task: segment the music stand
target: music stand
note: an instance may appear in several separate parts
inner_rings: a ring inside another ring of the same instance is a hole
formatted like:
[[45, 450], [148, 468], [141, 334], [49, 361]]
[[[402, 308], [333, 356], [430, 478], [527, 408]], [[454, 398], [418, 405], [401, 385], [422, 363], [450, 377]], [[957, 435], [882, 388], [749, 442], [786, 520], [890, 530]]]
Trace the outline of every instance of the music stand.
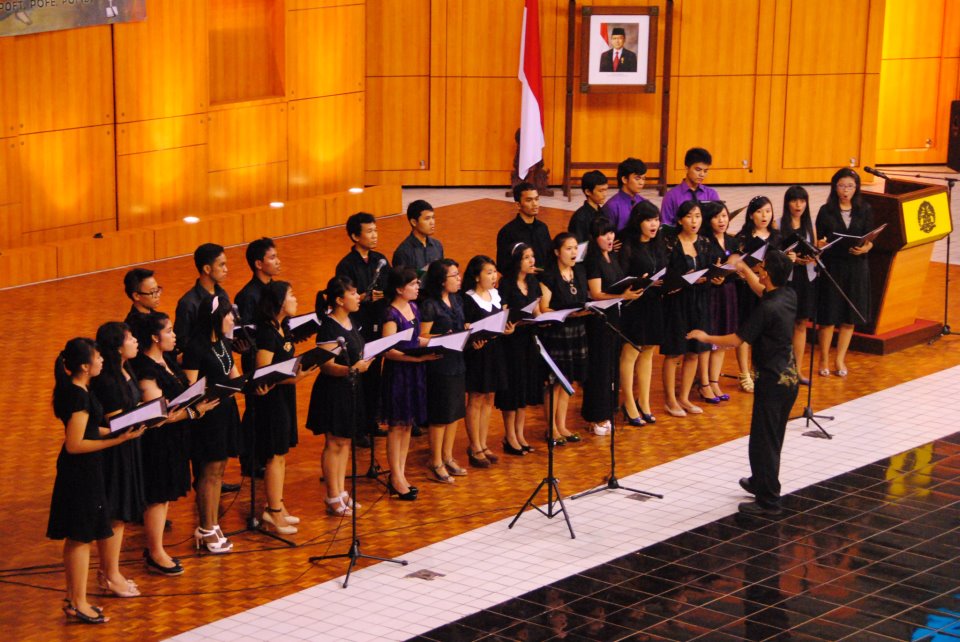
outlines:
[[[575, 539], [575, 535], [559, 489], [559, 481], [554, 475], [554, 454], [555, 442], [553, 436], [555, 420], [554, 415], [553, 386], [558, 382], [569, 395], [574, 395], [574, 389], [549, 355], [539, 338], [535, 336], [534, 339], [541, 357], [548, 367], [549, 414], [550, 418], [547, 424], [546, 438], [548, 458], [547, 476], [543, 478], [536, 488], [523, 505], [508, 526], [509, 530], [513, 527], [525, 510], [530, 506], [550, 519], [562, 513], [571, 535], [571, 539]], [[548, 492], [548, 501], [546, 512], [532, 502], [546, 484]], [[559, 510], [554, 509], [555, 502], [559, 504]]]
[[[616, 459], [615, 442], [616, 428], [615, 424], [616, 412], [616, 404], [613, 405], [609, 419], [610, 423], [610, 472], [605, 483], [594, 488], [571, 496], [571, 500], [597, 493], [606, 490], [623, 490], [648, 496], [663, 499], [663, 495], [622, 486], [616, 476], [615, 469]], [[590, 311], [596, 315], [610, 331], [617, 335], [626, 343], [632, 346], [639, 353], [641, 348], [623, 334], [621, 330], [612, 323], [603, 309], [590, 307]], [[610, 382], [615, 381], [618, 364], [616, 359], [611, 359], [610, 376]]]

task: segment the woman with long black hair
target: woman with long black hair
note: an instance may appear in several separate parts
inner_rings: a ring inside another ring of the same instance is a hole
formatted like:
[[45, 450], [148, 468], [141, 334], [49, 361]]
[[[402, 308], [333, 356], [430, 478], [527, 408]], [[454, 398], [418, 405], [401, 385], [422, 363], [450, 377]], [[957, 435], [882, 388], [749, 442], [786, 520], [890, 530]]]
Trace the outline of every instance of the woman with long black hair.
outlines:
[[93, 340], [79, 337], [69, 340], [56, 359], [54, 370], [53, 408], [55, 416], [63, 422], [65, 430], [64, 442], [57, 459], [56, 472], [46, 536], [51, 539], [64, 539], [63, 551], [66, 582], [66, 596], [62, 607], [66, 617], [88, 624], [100, 624], [109, 621], [100, 608], [87, 602], [87, 579], [89, 570], [90, 542], [114, 537], [103, 472], [101, 451], [129, 443], [143, 434], [143, 428], [129, 430], [112, 439], [103, 439], [106, 431], [100, 427], [104, 412], [97, 399], [89, 390], [91, 380], [102, 372], [103, 360]]
[[[712, 201], [700, 204], [703, 217], [701, 233], [709, 242], [710, 259], [711, 265], [721, 265], [733, 262], [739, 255], [739, 244], [735, 237], [727, 233], [730, 217], [726, 204], [721, 201]], [[712, 281], [708, 287], [707, 326], [711, 335], [722, 336], [736, 332], [739, 324], [737, 286], [732, 274], [728, 277], [721, 277]], [[730, 396], [722, 392], [720, 385], [720, 377], [727, 348], [713, 344], [708, 360], [706, 373], [701, 372], [700, 397], [709, 403], [717, 403], [730, 400]]]
[[[787, 254], [794, 262], [794, 268], [787, 285], [795, 291], [797, 296], [797, 315], [794, 327], [792, 344], [799, 371], [806, 347], [807, 323], [815, 318], [817, 266], [814, 258], [805, 258], [795, 251]], [[784, 198], [784, 204], [780, 226], [784, 244], [789, 243], [794, 236], [815, 247], [824, 245], [817, 238], [809, 207], [809, 196], [807, 190], [798, 184], [787, 189]]]

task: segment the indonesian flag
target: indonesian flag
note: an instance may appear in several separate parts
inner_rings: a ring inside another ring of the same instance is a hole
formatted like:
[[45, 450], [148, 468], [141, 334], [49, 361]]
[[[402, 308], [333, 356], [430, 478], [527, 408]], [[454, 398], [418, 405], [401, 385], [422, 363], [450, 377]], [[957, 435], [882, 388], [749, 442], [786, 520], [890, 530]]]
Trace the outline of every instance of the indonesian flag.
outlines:
[[538, 0], [524, 0], [524, 7], [519, 70], [518, 77], [522, 86], [521, 115], [519, 153], [518, 174], [522, 179], [526, 178], [530, 168], [543, 159], [542, 150], [545, 145], [543, 118], [543, 97], [539, 24]]

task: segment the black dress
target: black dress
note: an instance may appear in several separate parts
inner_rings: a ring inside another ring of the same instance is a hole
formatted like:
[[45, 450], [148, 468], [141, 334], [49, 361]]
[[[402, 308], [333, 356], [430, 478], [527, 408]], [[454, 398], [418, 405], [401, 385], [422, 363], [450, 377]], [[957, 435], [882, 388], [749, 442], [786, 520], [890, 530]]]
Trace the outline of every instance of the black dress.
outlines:
[[[550, 326], [542, 330], [542, 341], [549, 354], [564, 375], [571, 381], [584, 381], [587, 376], [588, 351], [584, 318], [569, 318], [562, 324]], [[541, 284], [551, 292], [550, 310], [559, 310], [583, 307], [587, 299], [587, 280], [582, 264], [575, 265], [572, 282], [564, 280], [555, 261], [542, 275]]]
[[[639, 299], [625, 304], [621, 311], [621, 321], [624, 334], [636, 344], [642, 346], [660, 345], [663, 341], [664, 330], [663, 292], [661, 287], [648, 287]], [[666, 250], [661, 242], [653, 241], [629, 245], [625, 242], [618, 257], [625, 275], [640, 277], [644, 275], [651, 277], [666, 266], [668, 261]]]
[[[366, 419], [365, 388], [358, 382], [355, 392], [356, 396], [355, 408], [351, 401], [351, 383], [349, 378], [332, 376], [321, 371], [313, 382], [306, 423], [306, 427], [315, 434], [326, 434], [341, 438], [352, 439], [355, 425], [364, 427]], [[327, 316], [322, 322], [318, 331], [316, 340], [318, 345], [337, 343], [338, 339], [345, 339], [345, 349], [334, 359], [334, 363], [344, 366], [351, 367], [361, 359], [365, 343], [359, 331], [357, 318], [351, 316], [352, 329], [347, 330], [333, 317]], [[350, 412], [355, 410], [356, 424]]]
[[[466, 368], [465, 387], [468, 392], [483, 393], [494, 393], [505, 386], [507, 381], [505, 358], [503, 351], [502, 336], [490, 340], [479, 350], [473, 349], [469, 341], [464, 355]], [[484, 301], [470, 289], [463, 298], [464, 319], [466, 323], [472, 323], [500, 312], [502, 308], [498, 290], [490, 290], [492, 301]]]
[[[707, 283], [685, 287], [681, 291], [671, 294], [665, 294], [664, 310], [665, 322], [664, 340], [661, 349], [662, 354], [669, 356], [677, 356], [685, 354], [697, 354], [711, 350], [709, 344], [687, 339], [686, 334], [693, 329], [703, 329], [707, 327]], [[708, 267], [710, 260], [709, 246], [704, 238], [698, 237], [694, 244], [698, 255], [694, 257], [685, 254], [681, 241], [677, 239], [670, 255], [670, 269], [684, 273], [694, 270], [700, 270]]]
[[[588, 375], [583, 387], [583, 401], [580, 415], [587, 421], [593, 423], [599, 423], [611, 418], [618, 404], [619, 394], [619, 357], [622, 339], [610, 330], [599, 315], [604, 314], [609, 321], [619, 328], [620, 322], [619, 306], [614, 306], [586, 317], [586, 328], [589, 359], [588, 364]], [[592, 247], [584, 261], [587, 280], [600, 279], [602, 290], [625, 277], [616, 255], [611, 254], [608, 261], [604, 259], [601, 252]]]
[[[427, 424], [432, 425], [446, 425], [457, 421], [465, 417], [465, 378], [466, 368], [463, 352], [444, 352], [441, 359], [427, 362]], [[423, 323], [432, 322], [430, 335], [440, 335], [464, 331], [465, 322], [462, 299], [459, 294], [451, 293], [449, 297], [449, 306], [440, 299], [427, 298], [422, 301], [420, 306]]]
[[[710, 283], [707, 287], [708, 294], [707, 317], [707, 333], [717, 336], [721, 336], [737, 332], [739, 325], [739, 312], [737, 279], [735, 275], [729, 275], [720, 286]], [[708, 237], [711, 265], [722, 264], [726, 263], [730, 256], [738, 252], [740, 245], [734, 236], [725, 234], [722, 247], [714, 233]]]
[[[836, 246], [823, 253], [823, 262], [840, 287], [869, 322], [872, 316], [870, 290], [869, 254], [853, 255], [847, 250]], [[816, 221], [816, 228], [818, 237], [833, 241], [835, 232], [859, 236], [870, 232], [874, 227], [872, 211], [868, 204], [863, 203], [861, 207], [853, 210], [849, 227], [844, 224], [839, 208], [827, 204], [820, 208]], [[834, 287], [823, 285], [818, 289], [818, 321], [821, 325], [856, 324], [864, 323], [850, 307]]]
[[[190, 431], [194, 424], [190, 419], [148, 430], [140, 439], [146, 504], [157, 504], [176, 500], [188, 494], [191, 482], [189, 462], [190, 446]], [[189, 384], [186, 377], [170, 353], [163, 354], [166, 367], [158, 363], [144, 353], [140, 353], [131, 363], [139, 381], [151, 380], [156, 382], [166, 400], [172, 400], [183, 392]]]
[[[505, 355], [506, 385], [495, 393], [495, 406], [502, 411], [513, 411], [530, 406], [542, 405], [544, 396], [544, 384], [543, 363], [534, 339], [534, 333], [530, 326], [518, 326], [512, 334], [500, 338]], [[513, 310], [523, 309], [541, 297], [540, 284], [536, 277], [531, 274], [525, 277], [527, 293], [522, 292], [515, 281], [502, 280], [499, 289], [504, 306]]]
[[[745, 280], [737, 278], [738, 319], [741, 324], [745, 322], [750, 316], [759, 304], [760, 298], [749, 286]], [[767, 238], [768, 250], [780, 248], [781, 243], [781, 236], [777, 230], [770, 229], [769, 237]], [[739, 248], [742, 254], [753, 237], [748, 237], [740, 233], [736, 238], [739, 244]]]
[[[248, 407], [244, 419], [245, 426], [253, 427], [255, 441], [255, 454], [260, 466], [273, 456], [287, 454], [298, 442], [296, 403], [296, 385], [281, 383], [274, 386], [264, 395], [251, 394], [247, 396]], [[273, 352], [271, 365], [292, 359], [295, 351], [293, 343], [284, 329], [278, 329], [272, 324], [262, 323], [257, 327], [256, 338], [257, 349]], [[252, 421], [248, 419], [252, 411]]]
[[[108, 511], [111, 519], [115, 521], [132, 522], [139, 521], [146, 506], [144, 487], [140, 439], [134, 439], [114, 446], [103, 451], [103, 475], [108, 503]], [[133, 409], [139, 402], [141, 394], [136, 380], [133, 376], [123, 381], [117, 381], [105, 372], [91, 380], [91, 391], [98, 399], [105, 415], [111, 415]], [[105, 427], [108, 422], [105, 417], [102, 422]]]
[[[240, 438], [240, 417], [235, 397], [231, 396], [220, 401], [219, 405], [194, 422], [196, 424], [191, 430], [191, 455], [195, 468], [211, 462], [223, 461], [238, 454]], [[190, 342], [184, 351], [182, 366], [184, 370], [198, 370], [198, 377], [206, 377], [208, 386], [228, 383], [234, 362], [228, 339], [214, 342], [204, 338], [198, 338]]]
[[[817, 283], [818, 269], [816, 264], [802, 264], [798, 263], [794, 266], [787, 285], [797, 293], [797, 320], [813, 320], [816, 302], [815, 289]], [[802, 230], [796, 231], [791, 228], [789, 222], [784, 219], [781, 230], [783, 239], [781, 243], [784, 247], [789, 239], [795, 234], [802, 236], [809, 244], [814, 245], [816, 240]]]
[[[57, 473], [53, 489], [46, 537], [57, 540], [66, 539], [88, 543], [94, 540], [111, 537], [113, 533], [110, 523], [102, 466], [102, 451], [79, 454], [69, 454], [63, 446], [59, 453], [56, 466]], [[79, 386], [71, 384], [67, 393], [70, 397], [65, 406], [70, 409], [70, 414], [77, 412], [88, 412], [88, 418], [84, 433], [84, 440], [98, 440], [103, 411], [95, 396]], [[63, 422], [65, 428], [69, 420]]]

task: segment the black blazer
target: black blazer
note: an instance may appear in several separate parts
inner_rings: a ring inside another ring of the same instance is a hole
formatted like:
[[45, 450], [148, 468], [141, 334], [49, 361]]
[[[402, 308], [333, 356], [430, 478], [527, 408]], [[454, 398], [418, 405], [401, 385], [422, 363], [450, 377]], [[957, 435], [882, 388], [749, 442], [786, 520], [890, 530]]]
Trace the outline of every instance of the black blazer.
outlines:
[[[620, 62], [616, 71], [619, 72], [637, 72], [637, 54], [624, 48], [621, 51]], [[613, 72], [613, 48], [601, 54], [600, 62], [600, 72]]]

